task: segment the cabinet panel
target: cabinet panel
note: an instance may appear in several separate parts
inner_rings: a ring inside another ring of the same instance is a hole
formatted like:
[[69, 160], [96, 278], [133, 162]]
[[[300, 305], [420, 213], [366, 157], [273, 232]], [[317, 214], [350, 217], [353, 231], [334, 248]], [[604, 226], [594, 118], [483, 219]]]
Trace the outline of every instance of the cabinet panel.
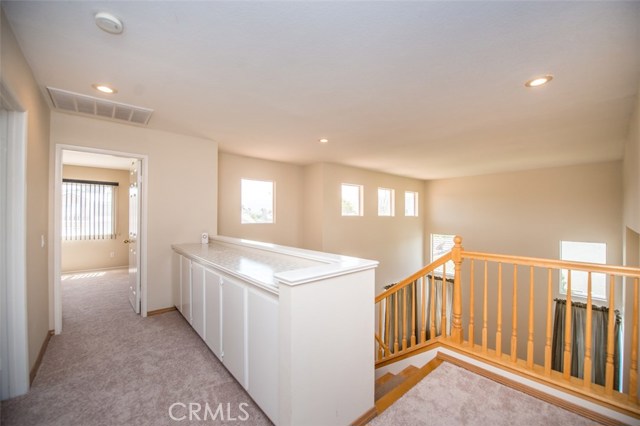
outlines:
[[190, 324], [191, 322], [191, 260], [183, 256], [182, 255], [181, 262], [181, 313]]
[[247, 304], [247, 330], [248, 336], [247, 340], [248, 370], [248, 392], [256, 402], [274, 423], [278, 424], [278, 342], [278, 301], [275, 296], [265, 294], [255, 290], [249, 290]]
[[222, 317], [222, 339], [223, 363], [239, 382], [246, 388], [246, 376], [245, 372], [246, 358], [245, 332], [246, 292], [246, 287], [230, 279], [223, 278], [222, 291], [222, 300], [223, 304]]
[[176, 252], [172, 252], [172, 293], [173, 303], [176, 307], [181, 313], [181, 288], [180, 284], [181, 280], [181, 260], [182, 256]]
[[192, 263], [191, 279], [192, 299], [191, 309], [192, 311], [192, 326], [201, 338], [204, 338], [205, 325], [204, 296], [204, 267], [197, 263]]
[[221, 332], [221, 316], [222, 314], [220, 276], [211, 270], [205, 267], [204, 280], [205, 306], [205, 342], [217, 357], [221, 358], [222, 349]]

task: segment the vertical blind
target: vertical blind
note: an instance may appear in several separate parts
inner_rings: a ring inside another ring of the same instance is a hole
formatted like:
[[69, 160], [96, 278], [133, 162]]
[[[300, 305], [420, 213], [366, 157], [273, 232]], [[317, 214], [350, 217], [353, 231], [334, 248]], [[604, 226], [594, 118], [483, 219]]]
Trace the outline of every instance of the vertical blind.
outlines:
[[102, 182], [68, 179], [63, 179], [62, 190], [62, 240], [85, 240], [114, 239], [116, 235], [116, 206], [118, 182]]

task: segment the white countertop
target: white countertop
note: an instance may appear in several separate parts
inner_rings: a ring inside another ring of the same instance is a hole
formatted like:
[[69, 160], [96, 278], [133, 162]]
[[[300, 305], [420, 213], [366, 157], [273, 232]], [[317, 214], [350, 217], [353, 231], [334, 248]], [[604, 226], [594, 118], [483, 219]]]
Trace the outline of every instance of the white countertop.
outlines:
[[178, 252], [202, 264], [212, 266], [229, 274], [248, 281], [272, 292], [277, 292], [278, 285], [297, 285], [377, 267], [378, 262], [369, 260], [265, 243], [220, 236], [210, 237], [210, 244], [193, 243], [187, 244], [175, 244], [171, 247]]

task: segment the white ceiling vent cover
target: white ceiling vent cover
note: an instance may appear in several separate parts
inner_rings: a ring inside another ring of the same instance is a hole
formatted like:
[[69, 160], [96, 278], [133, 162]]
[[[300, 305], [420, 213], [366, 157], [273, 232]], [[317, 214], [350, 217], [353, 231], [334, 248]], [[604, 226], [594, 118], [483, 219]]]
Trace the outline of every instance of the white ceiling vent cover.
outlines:
[[50, 87], [46, 87], [49, 93], [53, 103], [56, 108], [64, 111], [99, 117], [117, 121], [124, 121], [132, 124], [147, 125], [154, 110], [146, 108], [129, 105], [67, 91]]

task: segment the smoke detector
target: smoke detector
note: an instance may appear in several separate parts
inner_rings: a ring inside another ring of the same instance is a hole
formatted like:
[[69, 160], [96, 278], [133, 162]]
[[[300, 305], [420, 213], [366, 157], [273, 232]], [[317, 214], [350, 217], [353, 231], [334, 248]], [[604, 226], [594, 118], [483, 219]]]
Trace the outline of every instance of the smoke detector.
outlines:
[[122, 21], [113, 15], [109, 13], [105, 12], [99, 12], [94, 17], [96, 24], [102, 30], [111, 34], [121, 34], [123, 31], [123, 26]]

